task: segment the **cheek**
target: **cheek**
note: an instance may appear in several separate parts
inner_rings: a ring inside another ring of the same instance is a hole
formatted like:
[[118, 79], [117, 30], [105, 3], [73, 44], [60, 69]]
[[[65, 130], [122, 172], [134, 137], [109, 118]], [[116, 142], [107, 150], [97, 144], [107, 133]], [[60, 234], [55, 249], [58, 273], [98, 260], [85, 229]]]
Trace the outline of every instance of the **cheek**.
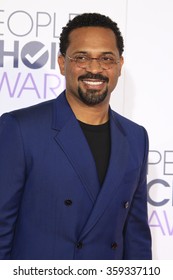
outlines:
[[66, 84], [67, 85], [69, 85], [71, 87], [77, 87], [78, 85], [78, 81], [79, 73], [76, 73], [78, 72], [73, 70], [73, 69], [67, 67], [65, 70]]
[[109, 75], [109, 85], [112, 89], [113, 88], [116, 86], [118, 79], [120, 75], [118, 71], [114, 72], [110, 77]]
[[67, 81], [71, 81], [71, 83], [76, 84], [78, 83], [78, 79], [81, 75], [86, 74], [79, 68], [80, 69], [71, 67], [66, 67], [65, 70], [66, 81], [69, 80]]
[[69, 64], [66, 64], [64, 69], [66, 78], [69, 79], [67, 78], [75, 77], [77, 74], [74, 68], [72, 66], [71, 68]]

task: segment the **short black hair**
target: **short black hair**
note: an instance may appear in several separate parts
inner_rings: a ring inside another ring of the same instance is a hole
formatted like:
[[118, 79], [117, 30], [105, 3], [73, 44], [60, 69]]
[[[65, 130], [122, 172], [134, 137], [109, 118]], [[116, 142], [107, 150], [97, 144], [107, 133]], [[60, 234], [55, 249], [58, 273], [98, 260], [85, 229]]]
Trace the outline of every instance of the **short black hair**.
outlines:
[[98, 13], [85, 13], [78, 15], [68, 22], [66, 26], [62, 28], [62, 32], [60, 35], [60, 50], [61, 54], [65, 55], [70, 42], [69, 41], [69, 33], [75, 29], [82, 27], [93, 27], [91, 26], [98, 27], [102, 27], [111, 29], [114, 33], [115, 35], [120, 56], [121, 56], [124, 50], [124, 41], [122, 35], [116, 22], [112, 21], [109, 17]]

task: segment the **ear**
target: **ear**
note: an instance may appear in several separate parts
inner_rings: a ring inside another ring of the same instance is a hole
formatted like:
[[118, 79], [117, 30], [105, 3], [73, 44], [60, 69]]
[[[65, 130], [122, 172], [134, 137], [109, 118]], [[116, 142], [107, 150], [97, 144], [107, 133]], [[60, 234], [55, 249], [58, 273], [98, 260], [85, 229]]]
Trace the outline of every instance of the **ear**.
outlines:
[[64, 75], [65, 75], [65, 59], [63, 55], [59, 55], [58, 58], [58, 63], [60, 71], [61, 74]]
[[120, 58], [119, 65], [119, 76], [121, 76], [121, 70], [124, 63], [124, 59], [122, 55]]

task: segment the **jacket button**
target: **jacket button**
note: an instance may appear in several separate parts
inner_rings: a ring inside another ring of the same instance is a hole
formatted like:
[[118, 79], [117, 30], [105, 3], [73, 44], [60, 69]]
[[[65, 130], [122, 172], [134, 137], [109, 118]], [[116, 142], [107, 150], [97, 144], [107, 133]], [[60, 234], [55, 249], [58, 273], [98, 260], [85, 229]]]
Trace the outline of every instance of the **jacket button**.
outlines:
[[111, 247], [114, 251], [118, 246], [119, 245], [115, 242], [114, 241], [111, 245]]
[[64, 201], [64, 204], [67, 206], [71, 206], [72, 204], [72, 200], [68, 199]]
[[83, 247], [83, 243], [79, 241], [76, 245], [77, 248], [80, 249]]
[[129, 202], [127, 200], [124, 204], [124, 208], [127, 209], [129, 206]]

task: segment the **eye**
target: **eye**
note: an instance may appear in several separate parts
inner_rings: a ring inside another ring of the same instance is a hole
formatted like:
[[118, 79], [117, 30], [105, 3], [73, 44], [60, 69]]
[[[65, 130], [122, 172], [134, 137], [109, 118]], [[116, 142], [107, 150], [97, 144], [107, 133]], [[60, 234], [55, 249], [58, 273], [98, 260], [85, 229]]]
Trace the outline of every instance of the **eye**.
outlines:
[[116, 60], [112, 57], [106, 56], [104, 56], [99, 59], [105, 63], [114, 63], [115, 61]]
[[88, 57], [84, 55], [77, 55], [76, 57], [75, 55], [75, 60], [78, 62], [82, 62], [80, 63], [85, 62], [88, 60]]

